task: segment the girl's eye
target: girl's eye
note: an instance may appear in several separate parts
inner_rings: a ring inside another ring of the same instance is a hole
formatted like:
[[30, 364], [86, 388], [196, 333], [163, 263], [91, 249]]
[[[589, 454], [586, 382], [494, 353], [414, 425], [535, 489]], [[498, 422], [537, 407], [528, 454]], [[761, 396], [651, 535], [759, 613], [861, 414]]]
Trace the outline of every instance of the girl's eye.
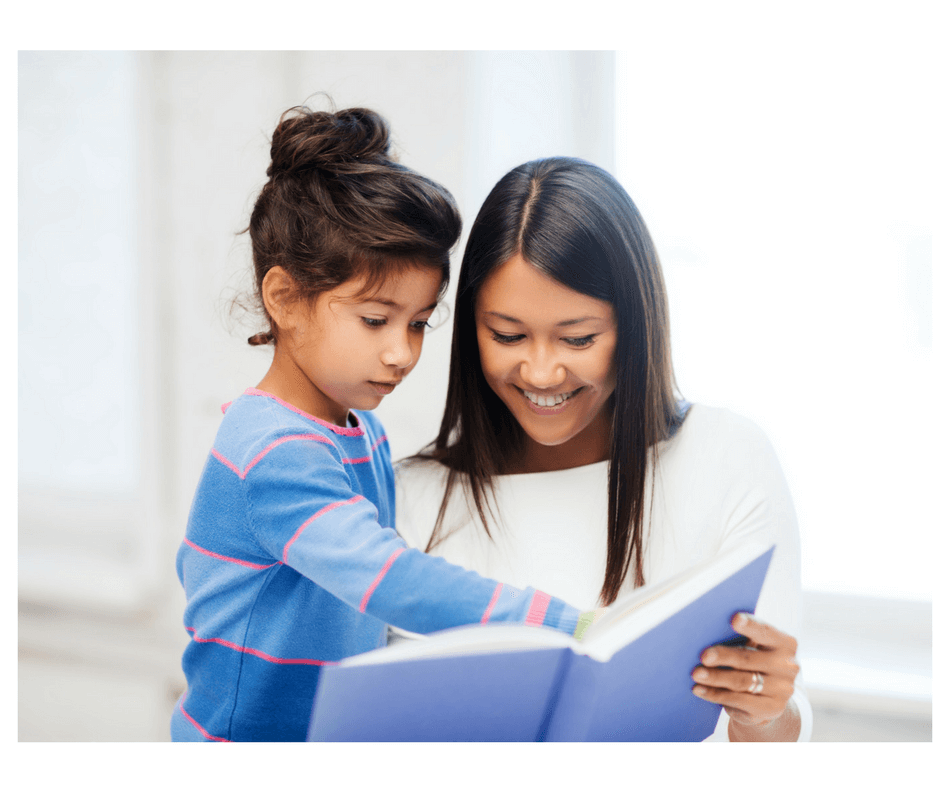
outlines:
[[573, 347], [586, 347], [594, 344], [596, 335], [590, 335], [582, 337], [572, 337], [564, 338], [564, 342]]
[[371, 328], [375, 328], [380, 327], [386, 325], [387, 321], [385, 318], [377, 318], [363, 317], [361, 318], [365, 325]]
[[428, 320], [418, 320], [411, 322], [410, 327], [414, 330], [419, 331], [423, 331], [430, 326]]
[[524, 335], [509, 335], [501, 334], [491, 329], [492, 338], [497, 342], [503, 344], [512, 344], [524, 339]]

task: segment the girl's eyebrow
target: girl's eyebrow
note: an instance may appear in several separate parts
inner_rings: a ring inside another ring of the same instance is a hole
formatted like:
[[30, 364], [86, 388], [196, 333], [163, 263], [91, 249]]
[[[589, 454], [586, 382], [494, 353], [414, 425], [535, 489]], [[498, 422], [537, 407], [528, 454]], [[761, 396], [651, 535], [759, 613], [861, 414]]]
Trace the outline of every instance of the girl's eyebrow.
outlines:
[[[595, 320], [600, 321], [605, 319], [597, 316], [586, 316], [557, 322], [556, 326], [561, 327], [565, 327], [582, 323], [588, 321]], [[495, 317], [508, 322], [522, 325], [523, 321], [517, 318], [494, 311], [488, 311], [483, 313], [486, 316]]]
[[[382, 305], [400, 311], [405, 308], [399, 303], [389, 299], [377, 298], [369, 298], [361, 303], [368, 304], [370, 303]], [[438, 302], [436, 301], [417, 312], [433, 311], [438, 306]]]

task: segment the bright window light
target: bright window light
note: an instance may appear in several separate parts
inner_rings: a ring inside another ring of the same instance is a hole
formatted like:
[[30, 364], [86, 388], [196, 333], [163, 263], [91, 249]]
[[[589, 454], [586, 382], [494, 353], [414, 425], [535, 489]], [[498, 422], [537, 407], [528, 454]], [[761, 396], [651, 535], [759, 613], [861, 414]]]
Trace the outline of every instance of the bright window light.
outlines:
[[834, 48], [825, 35], [782, 22], [774, 37], [742, 38], [740, 25], [722, 34], [720, 26], [675, 25], [669, 36], [636, 37], [629, 51], [618, 53], [618, 176], [646, 218], [663, 263], [670, 302], [674, 360], [680, 388], [687, 399], [728, 407], [750, 417], [768, 433], [784, 466], [801, 522], [805, 589], [923, 600], [931, 599], [937, 465], [930, 455], [933, 382], [931, 213], [936, 133], [928, 47], [909, 36], [893, 47], [890, 38], [850, 26], [849, 35]]

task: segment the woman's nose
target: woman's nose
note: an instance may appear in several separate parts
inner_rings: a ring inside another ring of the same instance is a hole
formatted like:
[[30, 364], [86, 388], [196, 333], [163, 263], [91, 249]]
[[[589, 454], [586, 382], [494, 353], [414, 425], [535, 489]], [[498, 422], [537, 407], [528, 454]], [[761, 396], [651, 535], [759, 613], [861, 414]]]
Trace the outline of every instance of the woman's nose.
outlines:
[[562, 384], [566, 377], [566, 372], [563, 366], [552, 354], [544, 352], [535, 352], [524, 360], [520, 368], [520, 376], [524, 382], [538, 389], [548, 389]]

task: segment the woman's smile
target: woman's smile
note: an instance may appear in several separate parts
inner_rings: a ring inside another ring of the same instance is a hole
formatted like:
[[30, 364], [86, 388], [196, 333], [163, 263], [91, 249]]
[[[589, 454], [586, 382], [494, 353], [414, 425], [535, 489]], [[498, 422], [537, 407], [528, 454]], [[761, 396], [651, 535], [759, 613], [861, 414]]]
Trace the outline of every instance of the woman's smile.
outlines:
[[546, 394], [530, 391], [520, 388], [518, 389], [528, 401], [533, 411], [540, 414], [549, 415], [553, 415], [561, 412], [568, 401], [582, 391], [584, 387], [581, 387], [565, 393], [551, 394]]

